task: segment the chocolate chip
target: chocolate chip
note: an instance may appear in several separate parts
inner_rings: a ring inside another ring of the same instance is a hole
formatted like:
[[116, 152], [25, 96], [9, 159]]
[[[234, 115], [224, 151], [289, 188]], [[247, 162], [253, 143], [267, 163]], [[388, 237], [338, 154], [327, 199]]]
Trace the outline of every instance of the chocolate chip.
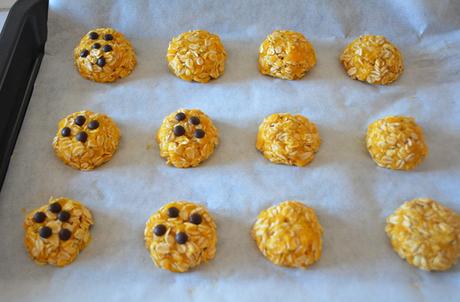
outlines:
[[166, 233], [167, 229], [166, 228], [163, 224], [160, 224], [155, 226], [153, 231], [156, 236], [162, 236]]
[[175, 115], [175, 119], [178, 121], [181, 121], [185, 119], [186, 117], [185, 113], [181, 112], [180, 112]]
[[69, 240], [72, 234], [70, 230], [64, 228], [59, 231], [59, 236], [60, 240], [66, 241]]
[[108, 41], [113, 40], [113, 35], [111, 34], [105, 34], [104, 36], [104, 40]]
[[80, 53], [80, 57], [84, 58], [88, 56], [89, 55], [89, 51], [86, 49], [82, 50]]
[[61, 205], [57, 202], [53, 202], [55, 203], [50, 204], [48, 208], [52, 213], [59, 213], [62, 209]]
[[98, 58], [97, 63], [97, 65], [101, 67], [105, 66], [106, 62], [104, 58], [103, 57], [99, 57], [101, 58]]
[[96, 120], [94, 120], [90, 122], [89, 121], [88, 128], [91, 130], [97, 129], [99, 126], [99, 122]]
[[111, 46], [109, 45], [104, 45], [103, 48], [104, 53], [105, 52], [109, 52], [113, 50]]
[[44, 212], [39, 212], [41, 211], [37, 212], [36, 212], [33, 217], [34, 222], [39, 223], [41, 223], [45, 221], [47, 216], [46, 215]]
[[202, 218], [200, 214], [196, 213], [195, 213], [190, 216], [189, 221], [194, 224], [197, 225], [201, 224], [202, 220]]
[[204, 137], [205, 136], [205, 132], [201, 129], [196, 129], [194, 135], [195, 137], [200, 139]]
[[70, 136], [71, 132], [71, 129], [68, 127], [64, 127], [63, 129], [62, 127], [61, 134], [63, 137], [67, 137]]
[[99, 49], [101, 46], [101, 44], [99, 43], [94, 43], [92, 46], [93, 49]]
[[83, 126], [86, 121], [86, 118], [84, 116], [80, 115], [76, 117], [75, 120], [75, 124], [79, 126]]
[[200, 119], [198, 117], [192, 116], [191, 118], [190, 116], [189, 122], [194, 125], [199, 125], [200, 123]]
[[58, 214], [58, 218], [61, 222], [65, 222], [69, 220], [71, 215], [70, 214], [68, 211], [62, 211]]
[[183, 232], [180, 232], [176, 234], [175, 238], [177, 243], [180, 244], [185, 244], [187, 242], [188, 238], [187, 234]]
[[97, 38], [99, 37], [98, 33], [94, 32], [90, 32], [89, 34], [89, 38], [93, 40], [99, 39]]
[[40, 227], [39, 233], [40, 237], [45, 238], [49, 238], [52, 234], [52, 229], [49, 227], [45, 226], [41, 228]]
[[181, 136], [185, 134], [185, 132], [186, 132], [184, 127], [180, 125], [176, 125], [173, 130], [175, 136]]
[[80, 132], [76, 135], [76, 139], [81, 142], [84, 143], [87, 141], [88, 136], [86, 132]]
[[179, 216], [179, 210], [175, 207], [172, 207], [168, 208], [168, 216], [171, 218], [175, 218]]

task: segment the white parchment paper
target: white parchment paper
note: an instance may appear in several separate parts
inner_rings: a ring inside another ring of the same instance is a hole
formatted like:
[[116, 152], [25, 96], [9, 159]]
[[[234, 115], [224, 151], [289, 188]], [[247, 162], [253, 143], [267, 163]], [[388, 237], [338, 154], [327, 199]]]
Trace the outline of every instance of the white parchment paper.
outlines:
[[[404, 201], [418, 197], [431, 197], [460, 212], [459, 182], [460, 178], [460, 3], [456, 1], [273, 1], [125, 1], [53, 0], [50, 6], [46, 52], [0, 197], [0, 301], [406, 301], [460, 301], [460, 264], [444, 273], [427, 273], [409, 266], [394, 253], [384, 232], [385, 218]], [[166, 202], [182, 199], [206, 204], [217, 220], [219, 240], [216, 259], [189, 273], [175, 274], [155, 268], [143, 243], [144, 223], [150, 215]], [[22, 243], [24, 213], [44, 204], [51, 195], [72, 197], [85, 203], [93, 212], [96, 224], [92, 231], [93, 240], [72, 265], [62, 268], [36, 266], [28, 257]], [[323, 256], [319, 262], [307, 270], [288, 269], [275, 266], [261, 255], [249, 235], [251, 225], [262, 209], [288, 199], [300, 200], [314, 207], [325, 230]], [[118, 123], [123, 135], [119, 151], [109, 163], [92, 172], [80, 172], [66, 166], [55, 157], [50, 144], [59, 120], [67, 114], [84, 109], [107, 113]], [[197, 168], [184, 170], [166, 166], [158, 151], [154, 136], [163, 118], [180, 107], [201, 109], [212, 117], [221, 134], [221, 144], [209, 160]], [[424, 129], [430, 149], [429, 157], [413, 172], [399, 172], [378, 168], [367, 154], [363, 138], [368, 124], [377, 118], [397, 114], [414, 116]], [[255, 149], [256, 129], [265, 116], [276, 112], [300, 113], [317, 123], [322, 139], [321, 149], [310, 166], [302, 168], [270, 164]], [[138, 66], [131, 76], [113, 84], [97, 84], [81, 78], [72, 63], [72, 50], [84, 33], [97, 26], [114, 26], [132, 40], [138, 56]], [[170, 37], [190, 29], [204, 29], [219, 34], [228, 52], [225, 75], [209, 84], [188, 83], [173, 76], [167, 70], [165, 54]], [[399, 47], [405, 57], [405, 73], [391, 86], [372, 86], [348, 79], [337, 58], [347, 43], [362, 33], [383, 34]], [[317, 53], [318, 65], [300, 81], [284, 81], [260, 75], [256, 63], [258, 47], [267, 34], [276, 29], [291, 29], [302, 32], [312, 41]]]

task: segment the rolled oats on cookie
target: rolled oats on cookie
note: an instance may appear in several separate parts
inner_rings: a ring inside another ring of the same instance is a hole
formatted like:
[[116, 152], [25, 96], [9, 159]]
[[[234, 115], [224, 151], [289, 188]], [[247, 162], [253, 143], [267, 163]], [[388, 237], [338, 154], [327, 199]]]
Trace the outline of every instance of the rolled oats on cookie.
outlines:
[[322, 251], [322, 236], [323, 230], [313, 209], [297, 201], [285, 201], [261, 212], [253, 226], [251, 234], [262, 254], [269, 260], [275, 264], [288, 267], [305, 268], [316, 262], [320, 259]]
[[110, 117], [104, 114], [87, 111], [81, 111], [70, 114], [59, 122], [57, 132], [52, 144], [56, 155], [66, 164], [76, 169], [83, 170], [92, 170], [110, 160], [118, 147], [120, 136], [120, 132], [117, 126]]
[[90, 229], [94, 222], [91, 213], [85, 206], [78, 202], [65, 197], [55, 198], [51, 197], [48, 204], [32, 211], [26, 216], [23, 227], [25, 232], [24, 243], [27, 250], [34, 261], [39, 264], [49, 264], [62, 267], [69, 264], [75, 260], [78, 255], [89, 243], [91, 238]]
[[385, 230], [391, 242], [393, 248], [401, 258], [406, 260], [410, 264], [426, 271], [443, 271], [448, 269], [455, 265], [460, 255], [460, 215], [436, 201], [428, 198], [419, 198], [406, 202], [402, 205], [392, 214], [387, 217]]
[[96, 28], [87, 33], [81, 40], [74, 50], [74, 60], [78, 71], [84, 78], [98, 82], [113, 82], [129, 75], [134, 69], [136, 65], [136, 58], [134, 50], [130, 42], [119, 32], [112, 28]]
[[185, 272], [203, 263], [207, 262], [215, 257], [217, 240], [217, 236], [216, 225], [213, 219], [204, 207], [194, 203], [185, 201], [175, 201], [167, 204], [162, 207], [148, 219], [144, 232], [145, 244], [150, 253], [152, 259], [157, 267], [168, 270], [172, 272]]

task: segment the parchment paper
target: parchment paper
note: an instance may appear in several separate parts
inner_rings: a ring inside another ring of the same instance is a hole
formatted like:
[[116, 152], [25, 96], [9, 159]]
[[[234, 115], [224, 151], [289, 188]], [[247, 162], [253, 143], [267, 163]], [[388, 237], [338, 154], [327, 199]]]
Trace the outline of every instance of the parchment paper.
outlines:
[[[459, 182], [460, 178], [460, 79], [460, 3], [456, 1], [173, 1], [75, 1], [53, 0], [50, 7], [46, 53], [0, 197], [0, 300], [7, 301], [408, 301], [459, 301], [460, 265], [444, 273], [427, 273], [410, 266], [394, 253], [384, 232], [385, 218], [404, 201], [418, 197], [431, 197], [460, 212]], [[182, 199], [205, 203], [217, 220], [219, 240], [216, 259], [189, 273], [175, 274], [155, 268], [143, 243], [144, 223], [150, 215], [166, 202]], [[92, 231], [93, 240], [72, 265], [62, 268], [34, 265], [24, 250], [22, 224], [25, 213], [45, 203], [51, 195], [72, 197], [85, 203], [93, 212], [96, 224]], [[249, 235], [251, 225], [262, 209], [288, 199], [300, 200], [314, 207], [325, 230], [323, 256], [319, 262], [307, 270], [276, 267], [261, 255]], [[107, 113], [118, 123], [123, 135], [119, 151], [109, 163], [92, 172], [80, 172], [66, 166], [55, 157], [50, 144], [59, 120], [67, 114], [84, 109]], [[221, 134], [221, 144], [209, 160], [197, 168], [184, 170], [166, 166], [158, 151], [154, 136], [163, 118], [180, 107], [201, 109], [213, 118]], [[430, 149], [429, 157], [413, 172], [399, 172], [378, 168], [367, 154], [363, 139], [368, 124], [377, 118], [397, 114], [414, 116], [424, 129]], [[277, 112], [301, 113], [318, 124], [323, 144], [311, 165], [301, 168], [271, 164], [255, 149], [256, 129], [265, 116]], [[113, 84], [97, 84], [81, 78], [72, 63], [72, 50], [84, 33], [97, 26], [112, 26], [123, 32], [134, 44], [138, 57], [138, 66], [131, 76]], [[225, 75], [209, 84], [188, 83], [173, 76], [167, 70], [165, 54], [170, 38], [188, 29], [205, 29], [220, 35], [228, 52]], [[337, 59], [345, 45], [365, 32], [384, 35], [399, 47], [405, 57], [405, 73], [391, 86], [373, 86], [348, 79]], [[261, 76], [256, 63], [258, 46], [270, 31], [284, 28], [302, 32], [311, 40], [317, 52], [318, 65], [301, 81], [287, 81]]]

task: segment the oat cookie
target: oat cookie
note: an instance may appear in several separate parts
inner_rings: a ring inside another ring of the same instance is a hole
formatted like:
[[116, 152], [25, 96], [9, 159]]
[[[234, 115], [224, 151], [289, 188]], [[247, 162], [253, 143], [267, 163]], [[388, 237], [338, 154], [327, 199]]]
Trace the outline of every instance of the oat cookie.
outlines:
[[404, 68], [402, 55], [396, 46], [387, 40], [384, 36], [374, 35], [362, 35], [347, 46], [340, 57], [340, 60], [349, 76], [353, 79], [367, 82], [371, 84], [380, 84], [384, 85], [389, 84], [396, 80], [401, 74]]
[[201, 111], [196, 109], [181, 109], [172, 113], [165, 118], [157, 134], [157, 141], [159, 145], [160, 155], [166, 159], [167, 163], [179, 168], [195, 167], [208, 158], [213, 152], [219, 141], [218, 131], [209, 117]]
[[375, 121], [368, 127], [366, 139], [367, 148], [374, 161], [381, 167], [398, 170], [410, 170], [416, 167], [425, 158], [428, 153], [428, 147], [425, 141], [422, 128], [417, 125], [413, 117], [397, 116], [389, 116]]
[[53, 140], [53, 147], [56, 154], [64, 163], [76, 169], [83, 170], [91, 170], [110, 160], [117, 149], [120, 137], [120, 131], [114, 122], [107, 115], [99, 113], [94, 113], [90, 111], [81, 111], [70, 114], [59, 122], [57, 133]]
[[166, 57], [170, 71], [180, 78], [187, 81], [192, 81], [204, 83], [208, 82], [221, 76], [224, 72], [225, 62], [227, 55], [223, 45], [220, 39], [217, 35], [208, 32], [204, 30], [192, 30], [194, 31], [185, 32], [173, 38], [169, 45]]
[[258, 61], [259, 65], [259, 69], [262, 74], [289, 80], [301, 79], [307, 72], [313, 68], [316, 63], [316, 58], [315, 51], [311, 43], [300, 33], [287, 30], [277, 30], [272, 33], [264, 40], [259, 49], [259, 56]]
[[75, 64], [78, 70], [83, 77], [97, 82], [113, 82], [129, 75], [135, 67], [136, 63], [136, 58], [134, 50], [130, 43], [123, 35], [112, 28], [97, 28], [92, 30], [82, 37], [81, 41], [74, 50], [74, 58]]
[[304, 166], [310, 163], [314, 158], [315, 153], [319, 150], [320, 144], [320, 137], [315, 124], [311, 122], [305, 117], [301, 115], [294, 115], [287, 113], [277, 113], [266, 117], [259, 127], [259, 131], [257, 137], [256, 148], [263, 153], [264, 157], [274, 163], [284, 164], [289, 165]]
[[434, 200], [425, 198], [419, 198], [404, 203], [392, 214], [386, 220], [387, 224], [385, 230], [395, 251], [410, 264], [427, 271], [443, 271], [448, 269], [455, 265], [460, 255], [460, 215]]
[[265, 257], [275, 264], [283, 266], [292, 267], [306, 268], [320, 259], [322, 250], [322, 236], [323, 230], [313, 209], [297, 201], [285, 201], [261, 212], [252, 228], [252, 236], [256, 243], [259, 249]]
[[27, 215], [24, 222], [25, 235], [24, 240], [25, 246], [30, 255], [37, 264], [49, 264], [62, 267], [69, 264], [75, 260], [78, 255], [89, 243], [91, 238], [90, 229], [94, 223], [91, 213], [85, 206], [78, 202], [64, 197], [55, 198], [51, 197], [48, 204], [34, 210]]
[[217, 239], [216, 225], [213, 219], [204, 207], [187, 201], [177, 201], [166, 204], [148, 219], [144, 232], [145, 244], [150, 253], [152, 259], [157, 267], [174, 272], [184, 272], [203, 263], [213, 259], [215, 255]]

